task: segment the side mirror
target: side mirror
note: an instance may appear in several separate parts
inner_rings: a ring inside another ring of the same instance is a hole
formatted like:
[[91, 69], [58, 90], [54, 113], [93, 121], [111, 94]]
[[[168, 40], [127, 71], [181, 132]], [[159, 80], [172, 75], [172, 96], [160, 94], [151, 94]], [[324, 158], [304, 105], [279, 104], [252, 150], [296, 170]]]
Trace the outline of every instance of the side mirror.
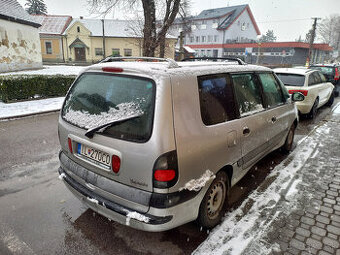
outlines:
[[292, 98], [291, 96], [293, 102], [297, 102], [302, 101], [306, 98], [305, 97], [301, 92], [296, 92], [292, 94]]

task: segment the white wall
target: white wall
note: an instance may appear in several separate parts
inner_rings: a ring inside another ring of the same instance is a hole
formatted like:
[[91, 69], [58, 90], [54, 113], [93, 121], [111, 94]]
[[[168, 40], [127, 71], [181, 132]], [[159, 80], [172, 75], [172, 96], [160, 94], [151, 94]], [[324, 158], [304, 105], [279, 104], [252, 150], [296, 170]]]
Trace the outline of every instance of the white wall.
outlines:
[[42, 60], [40, 40], [38, 32], [38, 29], [31, 26], [21, 24], [0, 19], [0, 73], [3, 72], [14, 71], [26, 69], [41, 68], [42, 66]]

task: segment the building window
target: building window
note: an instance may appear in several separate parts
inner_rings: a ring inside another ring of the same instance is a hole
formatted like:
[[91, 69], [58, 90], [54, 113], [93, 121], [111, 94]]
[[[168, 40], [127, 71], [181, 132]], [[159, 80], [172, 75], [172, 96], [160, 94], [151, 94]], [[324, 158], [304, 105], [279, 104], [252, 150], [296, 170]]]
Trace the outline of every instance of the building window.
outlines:
[[214, 38], [214, 42], [217, 42], [218, 40], [218, 35], [215, 35]]
[[46, 54], [52, 54], [52, 43], [50, 42], [45, 42]]
[[190, 37], [190, 42], [193, 43], [194, 41], [194, 37]]
[[115, 57], [120, 57], [121, 56], [120, 53], [120, 49], [118, 48], [113, 48], [112, 51], [112, 56]]
[[204, 57], [205, 55], [205, 50], [201, 50], [201, 56]]
[[81, 27], [77, 26], [77, 32], [80, 33], [80, 28]]
[[208, 35], [208, 42], [212, 42], [212, 36], [210, 35]]
[[211, 53], [212, 51], [211, 50], [207, 50], [207, 57], [211, 57], [212, 56]]
[[128, 56], [126, 57], [132, 56], [132, 49], [124, 49], [124, 56]]
[[206, 36], [202, 36], [202, 42], [205, 42], [206, 40]]
[[199, 27], [202, 29], [206, 29], [207, 27], [207, 25], [205, 24], [203, 24]]
[[101, 48], [95, 48], [95, 55], [98, 56], [103, 56], [103, 49]]
[[196, 36], [196, 41], [197, 43], [200, 42], [200, 37], [198, 36]]
[[218, 23], [213, 23], [212, 26], [212, 28], [216, 28], [214, 29], [218, 28]]
[[192, 30], [196, 30], [197, 26], [196, 28], [196, 25], [192, 25], [191, 28]]

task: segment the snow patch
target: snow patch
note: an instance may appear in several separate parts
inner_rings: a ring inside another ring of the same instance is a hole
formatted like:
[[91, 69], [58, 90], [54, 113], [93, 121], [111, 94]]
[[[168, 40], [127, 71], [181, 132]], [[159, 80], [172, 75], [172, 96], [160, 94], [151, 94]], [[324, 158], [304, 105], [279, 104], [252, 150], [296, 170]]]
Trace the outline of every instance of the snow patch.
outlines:
[[214, 173], [212, 171], [208, 170], [206, 170], [204, 174], [198, 179], [193, 179], [188, 182], [182, 187], [178, 190], [180, 191], [186, 189], [190, 191], [198, 191], [205, 186], [207, 182], [215, 178], [216, 177]]
[[303, 180], [300, 179], [298, 179], [294, 181], [291, 186], [287, 192], [286, 197], [287, 200], [291, 200], [291, 199], [298, 191], [299, 190], [295, 187]]
[[97, 200], [93, 198], [87, 197], [87, 200], [93, 203], [98, 205], [99, 204], [98, 200]]
[[84, 128], [89, 129], [109, 123], [113, 121], [117, 121], [124, 118], [136, 117], [141, 116], [144, 112], [140, 108], [139, 103], [130, 102], [128, 103], [122, 103], [117, 105], [118, 111], [116, 108], [110, 107], [109, 112], [102, 112], [99, 114], [90, 114], [89, 112], [77, 111], [70, 109], [67, 112], [64, 116], [66, 120], [80, 127]]
[[66, 179], [66, 177], [65, 173], [61, 173], [58, 178], [61, 180], [63, 180], [65, 177]]
[[133, 211], [126, 211], [127, 213], [126, 218], [127, 216], [126, 221], [126, 225], [129, 226], [130, 224], [130, 219], [135, 219], [142, 222], [148, 223], [150, 220], [150, 218], [137, 212]]
[[50, 66], [44, 65], [42, 69], [36, 70], [27, 70], [14, 72], [2, 73], [1, 72], [0, 76], [17, 75], [78, 75], [82, 70], [86, 68], [87, 67], [81, 66], [72, 66], [60, 65]]

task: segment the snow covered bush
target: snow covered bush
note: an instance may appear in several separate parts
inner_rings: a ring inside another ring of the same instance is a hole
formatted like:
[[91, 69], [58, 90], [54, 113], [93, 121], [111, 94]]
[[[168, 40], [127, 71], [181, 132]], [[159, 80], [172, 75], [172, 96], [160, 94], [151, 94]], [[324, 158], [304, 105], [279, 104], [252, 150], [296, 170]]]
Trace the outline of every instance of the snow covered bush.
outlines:
[[65, 96], [69, 88], [77, 76], [69, 75], [12, 75], [10, 76], [0, 76], [0, 99], [4, 102], [10, 102], [20, 100], [25, 100], [41, 98], [47, 98], [61, 96]]

